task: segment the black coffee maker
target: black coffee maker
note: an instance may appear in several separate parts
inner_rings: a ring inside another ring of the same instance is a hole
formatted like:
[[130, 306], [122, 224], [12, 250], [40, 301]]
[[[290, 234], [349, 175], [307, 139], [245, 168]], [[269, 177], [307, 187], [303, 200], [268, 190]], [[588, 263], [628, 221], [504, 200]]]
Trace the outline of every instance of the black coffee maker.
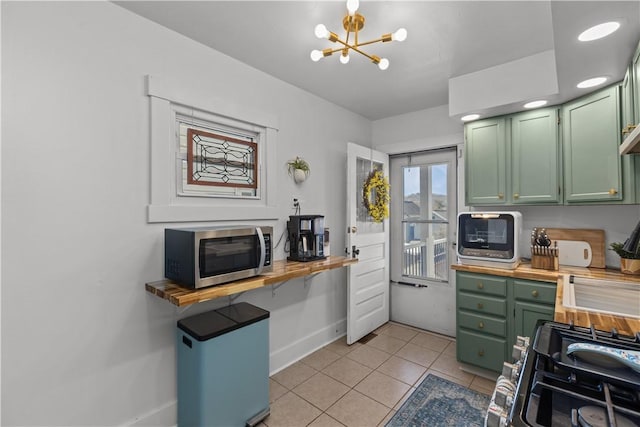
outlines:
[[288, 236], [290, 247], [288, 260], [304, 262], [325, 259], [324, 250], [324, 216], [320, 215], [297, 215], [289, 217], [287, 224]]

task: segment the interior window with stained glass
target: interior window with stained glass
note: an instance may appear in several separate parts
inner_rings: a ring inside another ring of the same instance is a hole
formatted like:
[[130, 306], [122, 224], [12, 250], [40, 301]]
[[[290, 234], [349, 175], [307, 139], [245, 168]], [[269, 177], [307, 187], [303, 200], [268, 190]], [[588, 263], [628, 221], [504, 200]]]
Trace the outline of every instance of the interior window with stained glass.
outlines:
[[182, 171], [179, 195], [222, 197], [259, 198], [259, 134], [245, 130], [213, 125], [209, 126], [178, 118], [179, 136], [179, 167]]

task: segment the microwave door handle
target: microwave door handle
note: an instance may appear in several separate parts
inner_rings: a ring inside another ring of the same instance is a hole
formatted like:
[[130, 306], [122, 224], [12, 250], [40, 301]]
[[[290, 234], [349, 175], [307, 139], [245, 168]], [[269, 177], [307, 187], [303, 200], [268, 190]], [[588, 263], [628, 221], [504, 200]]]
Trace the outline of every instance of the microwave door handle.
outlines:
[[260, 259], [258, 268], [256, 270], [256, 275], [260, 275], [262, 272], [264, 265], [266, 254], [266, 246], [263, 233], [260, 227], [256, 227], [256, 231], [260, 242]]

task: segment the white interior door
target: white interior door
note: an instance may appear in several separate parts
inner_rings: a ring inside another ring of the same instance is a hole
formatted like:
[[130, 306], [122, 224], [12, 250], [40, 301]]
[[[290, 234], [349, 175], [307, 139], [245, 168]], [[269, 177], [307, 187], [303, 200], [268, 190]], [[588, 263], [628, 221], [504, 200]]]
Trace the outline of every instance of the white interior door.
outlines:
[[351, 345], [389, 320], [389, 220], [385, 219], [382, 223], [376, 223], [368, 214], [363, 204], [363, 186], [371, 171], [379, 169], [388, 177], [388, 155], [350, 142], [348, 146], [347, 188], [348, 204], [348, 217], [347, 252], [350, 256], [358, 258], [358, 263], [348, 266], [347, 343]]
[[456, 180], [456, 148], [395, 157], [390, 161], [391, 201], [391, 320], [455, 337], [455, 276], [450, 268], [451, 260], [455, 260], [454, 244], [455, 240], [457, 207]]

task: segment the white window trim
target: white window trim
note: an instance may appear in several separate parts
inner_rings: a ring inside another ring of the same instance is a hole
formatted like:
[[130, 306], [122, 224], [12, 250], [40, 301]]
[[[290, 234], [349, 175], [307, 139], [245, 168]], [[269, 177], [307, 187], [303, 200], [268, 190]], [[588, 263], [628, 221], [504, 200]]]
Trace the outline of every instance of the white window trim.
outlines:
[[[181, 85], [167, 83], [156, 77], [146, 76], [146, 93], [150, 98], [151, 135], [150, 154], [151, 178], [150, 204], [148, 206], [148, 223], [247, 220], [278, 220], [278, 214], [275, 204], [276, 182], [276, 147], [278, 127], [277, 117], [265, 112], [251, 110], [232, 101], [216, 98]], [[260, 177], [266, 185], [262, 187], [261, 198], [253, 200], [243, 199], [214, 199], [177, 196], [177, 187], [174, 126], [176, 113], [182, 107], [196, 109], [207, 113], [264, 128], [265, 137], [261, 144], [263, 163], [259, 164]]]

